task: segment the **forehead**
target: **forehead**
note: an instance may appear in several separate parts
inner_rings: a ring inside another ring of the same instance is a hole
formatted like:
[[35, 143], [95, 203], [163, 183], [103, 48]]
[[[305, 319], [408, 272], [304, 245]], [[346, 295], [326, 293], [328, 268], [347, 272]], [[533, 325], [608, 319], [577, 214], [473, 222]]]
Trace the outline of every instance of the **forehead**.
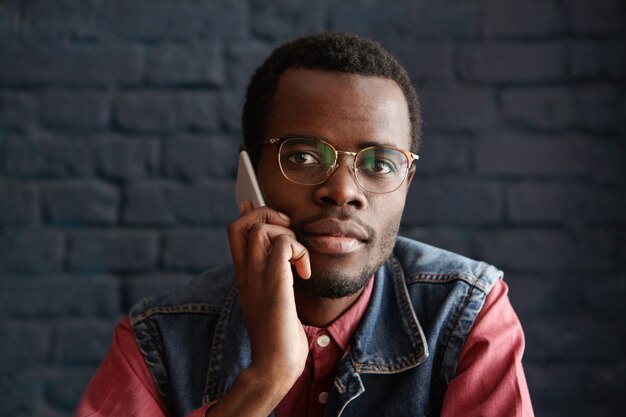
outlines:
[[384, 78], [342, 73], [300, 69], [289, 69], [280, 77], [267, 126], [266, 137], [280, 137], [293, 134], [302, 134], [324, 138], [340, 149], [354, 149], [374, 143], [408, 149], [411, 141], [408, 105], [400, 87], [392, 80]]

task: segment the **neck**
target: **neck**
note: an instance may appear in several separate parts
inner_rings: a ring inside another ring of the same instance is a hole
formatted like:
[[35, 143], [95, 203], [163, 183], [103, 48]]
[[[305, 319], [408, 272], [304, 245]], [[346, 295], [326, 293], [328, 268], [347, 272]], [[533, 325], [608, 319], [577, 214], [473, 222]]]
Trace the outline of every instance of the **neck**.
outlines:
[[295, 298], [298, 317], [303, 324], [318, 327], [325, 327], [329, 325], [339, 317], [352, 306], [363, 292], [363, 288], [354, 294], [346, 297], [336, 299], [316, 297], [296, 289], [295, 292]]

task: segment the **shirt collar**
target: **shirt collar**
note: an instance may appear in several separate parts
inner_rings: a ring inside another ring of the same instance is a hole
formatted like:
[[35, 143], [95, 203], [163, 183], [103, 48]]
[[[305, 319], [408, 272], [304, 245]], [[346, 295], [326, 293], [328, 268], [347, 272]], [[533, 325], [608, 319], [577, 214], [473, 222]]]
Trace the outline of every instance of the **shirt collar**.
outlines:
[[[349, 343], [357, 328], [369, 304], [372, 292], [374, 277], [371, 277], [365, 287], [361, 294], [353, 305], [333, 322], [325, 328], [335, 342], [338, 344], [342, 351], [347, 350]], [[315, 338], [319, 331], [325, 329], [312, 326], [304, 325], [305, 332], [310, 341]]]

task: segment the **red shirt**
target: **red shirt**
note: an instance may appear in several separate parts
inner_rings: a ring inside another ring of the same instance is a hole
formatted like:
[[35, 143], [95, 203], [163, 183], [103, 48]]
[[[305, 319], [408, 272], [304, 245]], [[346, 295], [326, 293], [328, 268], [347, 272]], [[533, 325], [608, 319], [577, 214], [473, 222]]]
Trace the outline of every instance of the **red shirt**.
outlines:
[[[533, 412], [521, 361], [524, 348], [524, 338], [520, 323], [507, 297], [508, 287], [501, 279], [495, 284], [478, 316], [461, 352], [456, 377], [451, 381], [445, 396], [441, 417], [499, 416], [520, 417], [533, 417]], [[165, 417], [167, 414], [160, 401], [157, 389], [137, 344], [128, 319], [124, 319], [117, 327], [110, 350], [91, 381], [75, 413], [75, 417], [124, 417], [128, 416]], [[315, 417], [323, 415], [323, 406], [334, 381], [334, 368], [341, 358], [368, 305], [373, 279], [368, 285], [356, 303], [345, 313], [325, 329], [304, 326], [311, 348], [303, 374], [276, 409], [277, 417], [296, 415]], [[206, 405], [190, 413], [188, 417], [204, 417], [210, 405]]]

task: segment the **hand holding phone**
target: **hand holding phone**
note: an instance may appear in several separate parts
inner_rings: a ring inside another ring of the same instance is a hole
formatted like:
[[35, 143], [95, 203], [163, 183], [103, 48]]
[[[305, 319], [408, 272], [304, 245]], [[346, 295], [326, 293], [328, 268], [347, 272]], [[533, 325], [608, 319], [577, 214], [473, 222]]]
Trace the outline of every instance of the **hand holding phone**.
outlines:
[[248, 200], [252, 201], [254, 208], [258, 208], [266, 205], [263, 197], [248, 153], [246, 150], [242, 150], [239, 155], [239, 161], [235, 189], [235, 196], [238, 207], [240, 207], [242, 202]]

